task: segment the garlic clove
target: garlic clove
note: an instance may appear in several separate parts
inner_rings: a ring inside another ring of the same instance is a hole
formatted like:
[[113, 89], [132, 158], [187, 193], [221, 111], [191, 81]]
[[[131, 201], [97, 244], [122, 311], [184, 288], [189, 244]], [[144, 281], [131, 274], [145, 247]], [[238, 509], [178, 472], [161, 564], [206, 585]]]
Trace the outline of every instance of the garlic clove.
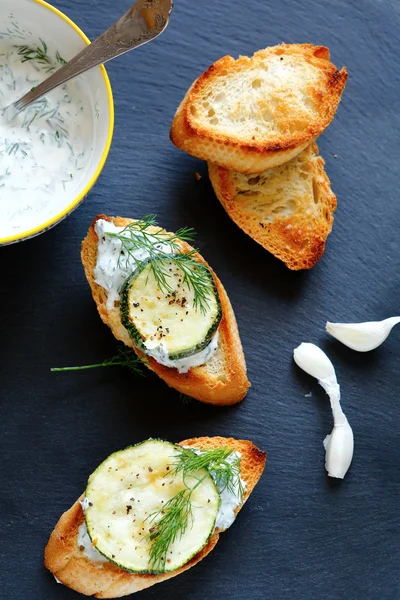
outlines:
[[309, 343], [302, 343], [294, 350], [293, 354], [294, 360], [299, 367], [311, 376], [319, 380], [319, 381], [328, 382], [333, 385], [337, 383], [335, 370], [328, 356], [316, 345]]
[[367, 352], [375, 349], [381, 345], [386, 339], [394, 326], [400, 322], [400, 317], [394, 317], [376, 322], [350, 323], [326, 323], [326, 330], [339, 341], [348, 347], [359, 352]]
[[353, 432], [341, 407], [340, 400], [340, 387], [337, 381], [335, 370], [329, 358], [318, 346], [308, 343], [302, 343], [293, 352], [294, 360], [298, 366], [310, 375], [318, 379], [319, 384], [323, 387], [329, 396], [334, 422], [334, 426], [330, 435], [326, 436], [323, 443], [325, 448], [325, 467], [328, 473], [328, 476], [343, 479], [351, 463], [353, 454], [354, 447]]
[[325, 467], [329, 477], [343, 479], [347, 472], [351, 464], [354, 450], [354, 438], [352, 429], [346, 418], [343, 424], [335, 425], [330, 435], [326, 436], [323, 443], [325, 448]]

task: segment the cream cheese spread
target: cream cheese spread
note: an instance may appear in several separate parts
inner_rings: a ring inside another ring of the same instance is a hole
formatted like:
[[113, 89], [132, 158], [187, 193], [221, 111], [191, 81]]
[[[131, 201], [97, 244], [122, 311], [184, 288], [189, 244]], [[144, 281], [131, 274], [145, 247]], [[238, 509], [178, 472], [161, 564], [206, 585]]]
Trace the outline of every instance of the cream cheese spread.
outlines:
[[171, 360], [168, 358], [168, 354], [162, 341], [156, 348], [149, 349], [145, 342], [146, 350], [146, 354], [154, 358], [159, 363], [165, 366], [177, 369], [179, 373], [184, 373], [188, 372], [190, 368], [196, 367], [207, 363], [218, 348], [219, 336], [218, 329], [216, 333], [212, 338], [210, 342], [203, 350], [188, 357], [180, 359]]
[[[234, 511], [243, 503], [239, 482], [237, 480], [231, 490], [227, 488], [223, 489], [212, 471], [210, 473], [213, 478], [221, 498], [221, 503], [215, 525], [215, 529], [225, 530], [229, 528], [235, 520], [236, 516]], [[227, 462], [231, 463], [241, 456], [239, 452], [234, 452], [227, 458]], [[242, 486], [243, 490], [245, 490], [245, 482], [240, 478], [240, 482]]]
[[[130, 254], [124, 254], [121, 241], [117, 238], [105, 234], [121, 233], [125, 228], [115, 226], [113, 222], [110, 222], [103, 219], [98, 219], [95, 224], [95, 231], [98, 237], [98, 249], [96, 266], [94, 270], [95, 282], [107, 291], [107, 302], [106, 307], [109, 312], [114, 308], [115, 302], [119, 301], [121, 288], [128, 277], [130, 276], [137, 266], [135, 260], [139, 262], [145, 260], [149, 255], [145, 250], [141, 249], [132, 250]], [[169, 247], [164, 245], [163, 250], [168, 252]]]
[[78, 530], [78, 534], [77, 543], [78, 547], [85, 557], [92, 562], [97, 563], [105, 563], [109, 562], [107, 558], [102, 555], [93, 545], [87, 530], [87, 529], [85, 520], [80, 526]]

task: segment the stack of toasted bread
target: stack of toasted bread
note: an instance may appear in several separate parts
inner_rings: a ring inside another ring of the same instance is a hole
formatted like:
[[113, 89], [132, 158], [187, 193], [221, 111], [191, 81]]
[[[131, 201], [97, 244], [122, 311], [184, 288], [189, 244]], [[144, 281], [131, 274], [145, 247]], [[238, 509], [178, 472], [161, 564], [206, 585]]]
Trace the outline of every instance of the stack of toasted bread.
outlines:
[[190, 154], [208, 162], [210, 178], [218, 198], [232, 220], [256, 241], [294, 270], [311, 268], [322, 256], [327, 238], [332, 228], [336, 199], [324, 169], [324, 161], [319, 155], [315, 139], [326, 129], [333, 119], [347, 79], [346, 68], [339, 70], [330, 62], [329, 49], [309, 44], [283, 44], [254, 53], [252, 58], [240, 57], [236, 60], [229, 56], [221, 58], [193, 83], [179, 107], [172, 124], [171, 137], [174, 144]]

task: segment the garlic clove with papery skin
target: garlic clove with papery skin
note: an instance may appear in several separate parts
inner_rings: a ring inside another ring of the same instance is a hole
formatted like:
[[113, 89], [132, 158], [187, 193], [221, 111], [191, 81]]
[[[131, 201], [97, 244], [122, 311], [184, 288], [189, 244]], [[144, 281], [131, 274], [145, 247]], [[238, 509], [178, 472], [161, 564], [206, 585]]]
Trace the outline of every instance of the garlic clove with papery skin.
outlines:
[[371, 351], [377, 348], [386, 340], [394, 326], [400, 322], [400, 317], [392, 317], [381, 321], [377, 321], [358, 323], [336, 323], [326, 322], [326, 331], [349, 348], [359, 352], [366, 352]]
[[323, 443], [326, 451], [325, 458], [325, 466], [328, 476], [336, 478], [343, 479], [347, 472], [351, 464], [354, 450], [354, 438], [352, 429], [345, 417], [344, 423], [335, 425], [330, 435], [327, 435]]

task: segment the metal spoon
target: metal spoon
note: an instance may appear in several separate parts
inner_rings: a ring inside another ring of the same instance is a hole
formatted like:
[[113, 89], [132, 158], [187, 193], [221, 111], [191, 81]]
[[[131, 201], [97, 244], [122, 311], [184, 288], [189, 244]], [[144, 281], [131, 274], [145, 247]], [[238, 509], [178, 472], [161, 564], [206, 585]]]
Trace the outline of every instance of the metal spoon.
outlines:
[[62, 84], [94, 67], [107, 62], [116, 57], [142, 45], [158, 37], [167, 26], [173, 6], [173, 0], [138, 0], [125, 14], [100, 36], [73, 58], [65, 65], [9, 107], [18, 112], [24, 109], [30, 104], [50, 91]]

